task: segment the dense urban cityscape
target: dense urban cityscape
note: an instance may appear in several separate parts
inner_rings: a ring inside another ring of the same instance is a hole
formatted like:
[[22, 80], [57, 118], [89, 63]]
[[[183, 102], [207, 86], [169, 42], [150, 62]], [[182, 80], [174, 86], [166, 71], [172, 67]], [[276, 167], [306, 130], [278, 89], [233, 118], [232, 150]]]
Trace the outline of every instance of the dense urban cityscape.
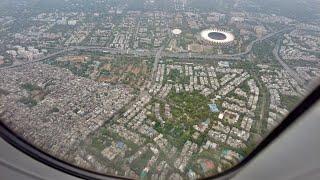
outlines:
[[266, 6], [264, 11], [255, 11], [263, 6], [250, 0], [211, 0], [163, 0], [159, 1], [149, 0], [69, 0], [41, 1], [33, 0], [3, 1], [0, 10], [0, 120], [12, 130], [32, 144], [55, 157], [83, 168], [106, 174], [137, 179], [195, 179], [207, 177], [220, 173], [232, 167], [244, 159], [286, 116], [310, 91], [320, 76], [320, 14], [305, 14], [314, 18], [300, 16], [299, 12], [282, 14]]

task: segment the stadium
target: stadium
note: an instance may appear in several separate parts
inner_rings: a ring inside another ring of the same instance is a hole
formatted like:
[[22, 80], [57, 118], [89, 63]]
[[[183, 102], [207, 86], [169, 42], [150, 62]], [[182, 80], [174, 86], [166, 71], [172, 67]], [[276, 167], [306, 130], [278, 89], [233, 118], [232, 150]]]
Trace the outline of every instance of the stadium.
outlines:
[[207, 30], [203, 30], [200, 34], [202, 39], [207, 42], [214, 44], [219, 44], [224, 45], [229, 44], [233, 42], [235, 38], [233, 34], [229, 32], [223, 30], [213, 29], [205, 29]]

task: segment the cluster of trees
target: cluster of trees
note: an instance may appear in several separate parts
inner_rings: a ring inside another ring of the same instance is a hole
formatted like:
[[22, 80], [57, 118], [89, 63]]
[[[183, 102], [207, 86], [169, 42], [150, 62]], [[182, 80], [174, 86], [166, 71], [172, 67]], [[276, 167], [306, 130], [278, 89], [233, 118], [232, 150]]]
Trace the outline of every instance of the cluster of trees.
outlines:
[[38, 86], [30, 83], [26, 83], [20, 86], [22, 87], [22, 88], [28, 91], [41, 90], [41, 87]]
[[19, 101], [24, 104], [28, 106], [28, 107], [32, 107], [37, 105], [37, 101], [31, 97], [22, 97]]
[[191, 125], [198, 121], [207, 119], [210, 115], [210, 111], [208, 105], [211, 102], [208, 98], [203, 95], [202, 95], [197, 91], [191, 92], [193, 93], [184, 92], [177, 94], [178, 93], [173, 93], [169, 95], [169, 100], [173, 102], [173, 106], [172, 111], [173, 117], [181, 120]]

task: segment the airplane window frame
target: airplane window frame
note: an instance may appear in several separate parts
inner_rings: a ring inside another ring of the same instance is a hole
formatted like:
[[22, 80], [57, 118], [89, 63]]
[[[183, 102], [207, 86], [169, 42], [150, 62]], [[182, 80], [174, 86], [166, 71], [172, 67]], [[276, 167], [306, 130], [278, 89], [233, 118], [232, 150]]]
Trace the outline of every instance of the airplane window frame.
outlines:
[[[123, 179], [130, 179], [130, 178], [121, 176], [117, 176], [109, 174], [104, 174], [96, 172], [91, 170], [78, 167], [68, 162], [59, 159], [39, 149], [15, 133], [11, 130], [0, 120], [0, 137], [17, 149], [25, 154], [42, 163], [53, 168], [76, 177], [87, 179], [106, 179], [110, 178]], [[274, 128], [256, 147], [252, 152], [236, 165], [231, 168], [227, 170], [212, 176], [203, 179], [209, 179], [228, 178], [232, 177], [251, 161], [278, 137], [294, 123], [320, 99], [320, 84], [314, 88], [312, 92], [308, 95], [281, 121], [279, 125]]]

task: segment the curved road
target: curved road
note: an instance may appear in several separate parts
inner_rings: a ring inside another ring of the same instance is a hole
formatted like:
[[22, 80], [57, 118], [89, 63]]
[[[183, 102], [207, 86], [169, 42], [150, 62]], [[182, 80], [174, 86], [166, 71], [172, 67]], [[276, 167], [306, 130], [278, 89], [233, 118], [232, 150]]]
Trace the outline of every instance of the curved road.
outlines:
[[[59, 51], [48, 55], [42, 58], [32, 61], [25, 62], [23, 63], [5, 67], [0, 68], [0, 70], [13, 68], [16, 67], [34, 63], [41, 61], [43, 61], [56, 56], [64, 53], [69, 52], [76, 50], [89, 50], [106, 52], [114, 54], [132, 54], [138, 56], [154, 56], [155, 52], [156, 53], [155, 58], [155, 64], [158, 62], [164, 49], [163, 45], [157, 52], [153, 50], [149, 51], [150, 50], [125, 50], [109, 48], [105, 47], [87, 46], [72, 46]], [[246, 51], [239, 53], [234, 54], [214, 55], [205, 55], [198, 53], [166, 53], [162, 56], [173, 58], [183, 58], [216, 59], [241, 60], [241, 57], [251, 52], [254, 44], [258, 42], [263, 41], [271, 37], [281, 33], [295, 29], [294, 27], [289, 27], [291, 28], [286, 28], [276, 32], [267, 35], [259, 39], [257, 39], [253, 41], [247, 46]]]
[[300, 86], [305, 87], [306, 83], [307, 82], [303, 79], [293, 70], [283, 61], [279, 55], [280, 45], [280, 39], [279, 39], [276, 44], [276, 46], [273, 51], [273, 53], [276, 59], [279, 63], [289, 74], [293, 78], [297, 81]]
[[233, 54], [215, 55], [205, 55], [198, 53], [172, 53], [165, 55], [169, 57], [186, 58], [195, 58], [214, 59], [230, 59], [237, 60], [241, 59], [241, 57], [250, 53], [255, 43], [263, 41], [270, 38], [274, 36], [288, 31], [291, 31], [296, 28], [293, 27], [289, 27], [273, 33], [267, 35], [261, 38], [259, 38], [253, 41], [249, 44], [244, 52]]
[[22, 63], [13, 65], [0, 68], [0, 70], [8, 69], [21, 66], [34, 63], [46, 60], [53, 57], [67, 52], [75, 50], [72, 48], [66, 48], [68, 49], [58, 51], [58, 52], [53, 53], [39, 59], [35, 60]]

